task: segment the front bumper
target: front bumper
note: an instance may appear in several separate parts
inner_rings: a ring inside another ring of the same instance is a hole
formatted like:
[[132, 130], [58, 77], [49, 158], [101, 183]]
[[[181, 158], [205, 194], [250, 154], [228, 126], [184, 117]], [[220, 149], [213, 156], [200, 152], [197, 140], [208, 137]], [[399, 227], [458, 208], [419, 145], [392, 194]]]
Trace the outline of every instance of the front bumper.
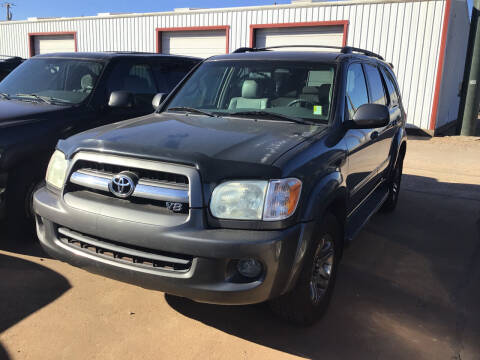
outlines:
[[[69, 207], [62, 201], [60, 196], [43, 187], [34, 194], [34, 207], [37, 214], [37, 231], [42, 247], [52, 256], [89, 271], [126, 282], [203, 302], [235, 305], [258, 303], [276, 297], [289, 290], [294, 283], [299, 272], [307, 244], [313, 230], [313, 223], [300, 224], [284, 230], [268, 231], [235, 230], [229, 229], [206, 229], [203, 221], [204, 215], [203, 209], [191, 209], [190, 218], [186, 226], [164, 227], [136, 222], [119, 221], [115, 218]], [[67, 228], [87, 236], [91, 239], [105, 239], [119, 245], [186, 255], [193, 257], [191, 267], [185, 272], [166, 271], [159, 269], [142, 267], [132, 263], [126, 263], [77, 248], [73, 248], [66, 244], [59, 232], [59, 227]], [[262, 263], [264, 271], [259, 278], [249, 281], [245, 278], [241, 281], [231, 273], [236, 271], [231, 262], [244, 258], [255, 258]]]

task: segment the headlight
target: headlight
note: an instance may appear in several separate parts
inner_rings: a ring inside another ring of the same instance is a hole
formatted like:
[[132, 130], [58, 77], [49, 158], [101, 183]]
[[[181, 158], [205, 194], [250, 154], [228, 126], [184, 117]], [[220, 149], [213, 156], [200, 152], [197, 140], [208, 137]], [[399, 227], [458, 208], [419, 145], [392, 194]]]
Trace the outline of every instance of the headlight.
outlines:
[[64, 184], [67, 172], [68, 166], [68, 162], [66, 159], [64, 154], [60, 151], [56, 150], [52, 156], [49, 163], [47, 170], [46, 178], [46, 182], [50, 185], [56, 188], [60, 189]]
[[226, 219], [253, 220], [258, 220], [262, 219], [264, 201], [268, 183], [267, 181], [230, 181], [219, 185], [214, 190], [210, 207], [213, 216]]
[[298, 179], [291, 178], [287, 179], [264, 181], [229, 181], [219, 185], [214, 190], [210, 206], [211, 213], [215, 217], [224, 219], [247, 220], [256, 220], [275, 221], [285, 219], [289, 217], [295, 212], [300, 196], [302, 184]]

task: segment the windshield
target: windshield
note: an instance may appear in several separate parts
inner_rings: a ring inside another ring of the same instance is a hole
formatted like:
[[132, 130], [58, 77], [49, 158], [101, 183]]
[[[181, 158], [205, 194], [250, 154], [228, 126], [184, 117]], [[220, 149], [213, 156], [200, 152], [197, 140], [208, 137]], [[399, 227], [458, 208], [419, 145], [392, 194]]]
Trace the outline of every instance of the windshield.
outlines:
[[35, 58], [27, 61], [18, 67], [3, 80], [0, 83], [0, 93], [2, 93], [10, 98], [26, 101], [38, 101], [63, 104], [76, 104], [80, 103], [87, 98], [92, 91], [103, 68], [103, 63], [98, 61], [80, 60], [61, 58]]
[[[238, 61], [211, 61], [203, 64], [191, 77], [168, 104], [166, 108], [178, 111], [189, 108], [208, 112], [215, 115], [238, 114], [248, 115], [248, 113], [266, 115], [266, 113], [318, 122], [327, 122], [330, 114], [335, 68], [331, 65], [306, 62]], [[282, 118], [275, 115], [276, 120]]]

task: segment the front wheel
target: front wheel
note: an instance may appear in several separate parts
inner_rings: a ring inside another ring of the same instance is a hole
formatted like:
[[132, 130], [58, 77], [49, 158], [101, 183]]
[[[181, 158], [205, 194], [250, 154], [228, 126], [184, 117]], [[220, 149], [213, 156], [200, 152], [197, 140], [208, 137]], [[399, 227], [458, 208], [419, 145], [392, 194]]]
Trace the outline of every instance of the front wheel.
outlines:
[[24, 168], [19, 168], [13, 172], [7, 187], [7, 216], [9, 231], [10, 235], [29, 237], [35, 235], [35, 226], [33, 204], [33, 195], [44, 183], [43, 176], [43, 172], [37, 171], [33, 168], [32, 169]]
[[335, 282], [338, 263], [340, 258], [341, 248], [341, 234], [338, 222], [335, 216], [331, 214], [326, 214], [317, 231], [315, 238], [305, 256], [304, 264], [295, 288], [293, 290], [270, 302], [271, 308], [276, 314], [293, 323], [305, 326], [311, 325], [321, 318], [327, 309], [333, 290]]

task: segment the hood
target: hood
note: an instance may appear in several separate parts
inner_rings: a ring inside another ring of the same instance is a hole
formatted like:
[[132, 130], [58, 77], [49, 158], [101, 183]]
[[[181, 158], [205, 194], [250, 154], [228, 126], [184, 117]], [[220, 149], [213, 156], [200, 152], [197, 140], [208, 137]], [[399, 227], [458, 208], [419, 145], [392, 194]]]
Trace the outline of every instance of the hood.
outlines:
[[13, 100], [0, 100], [0, 128], [23, 123], [28, 123], [42, 119], [48, 114], [56, 112], [66, 111], [71, 108], [70, 106], [50, 105], [51, 104]]
[[[206, 116], [163, 113], [130, 120], [94, 129], [75, 136], [58, 145], [69, 157], [79, 150], [91, 150], [135, 156], [197, 166], [205, 176], [213, 172], [235, 173], [241, 168], [245, 176], [250, 176], [250, 172], [257, 172], [269, 167], [283, 154], [312, 136], [325, 129], [326, 125], [305, 125], [282, 121], [262, 120], [255, 120], [244, 118], [222, 117], [215, 118]], [[273, 176], [269, 170], [265, 176]]]

